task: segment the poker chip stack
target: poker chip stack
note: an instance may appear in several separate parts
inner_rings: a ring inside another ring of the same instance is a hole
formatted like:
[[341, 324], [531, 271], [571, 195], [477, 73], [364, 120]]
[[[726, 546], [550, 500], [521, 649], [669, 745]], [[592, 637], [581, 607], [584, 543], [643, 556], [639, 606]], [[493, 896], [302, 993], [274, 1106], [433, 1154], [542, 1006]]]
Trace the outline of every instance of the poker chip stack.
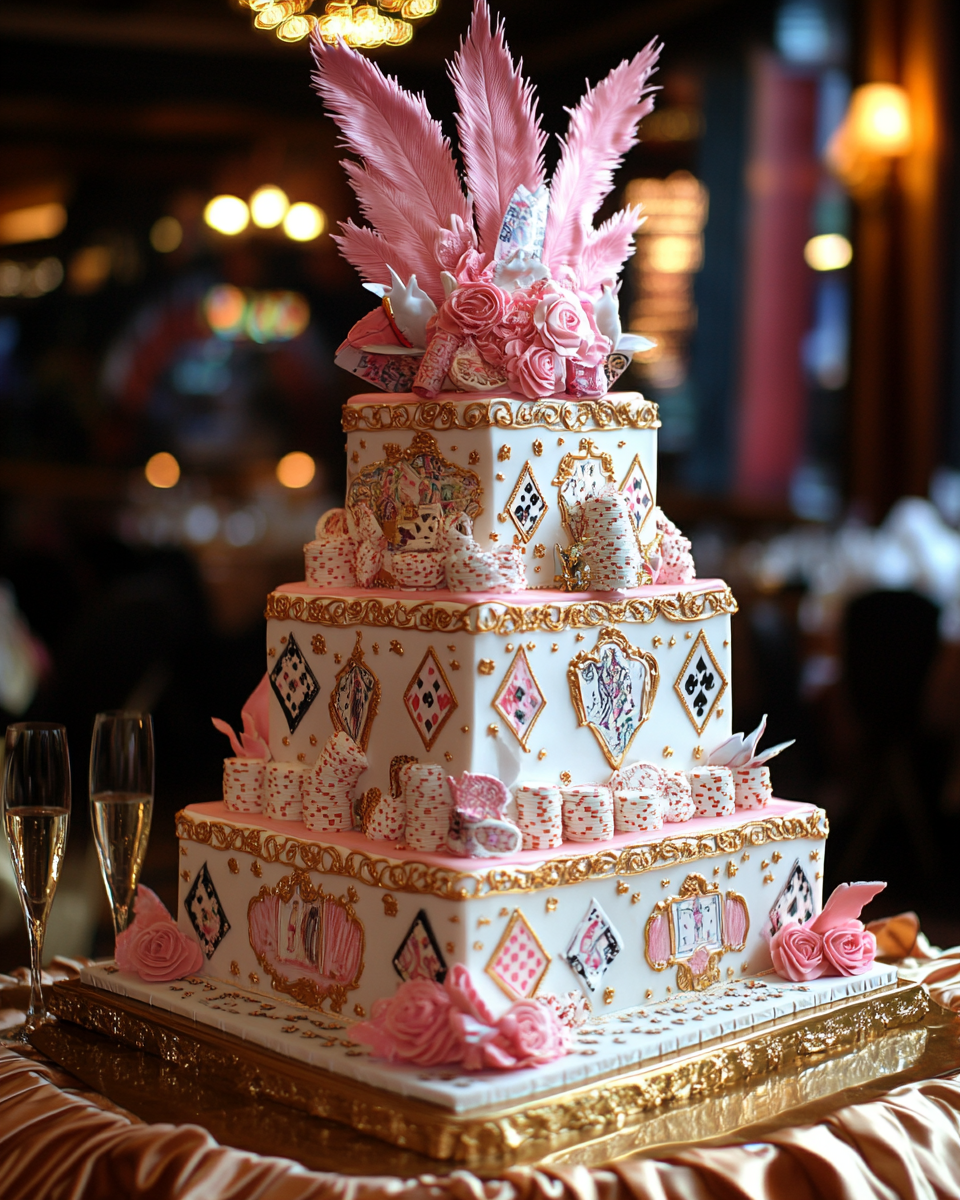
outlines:
[[616, 833], [632, 831], [648, 831], [661, 829], [664, 819], [664, 804], [662, 790], [651, 795], [635, 788], [622, 788], [614, 791], [614, 820]]
[[434, 852], [446, 850], [452, 804], [448, 791], [443, 770], [439, 765], [416, 763], [404, 765], [400, 773], [406, 814], [405, 841], [409, 849]]
[[584, 558], [590, 569], [591, 589], [605, 591], [638, 587], [639, 574], [643, 566], [643, 558], [638, 546], [627, 498], [612, 488], [596, 496], [587, 497], [581, 502], [582, 524], [581, 539], [585, 545]]
[[262, 812], [266, 761], [262, 759], [230, 757], [224, 760], [223, 781], [223, 800], [226, 807], [232, 811], [246, 813]]
[[355, 570], [357, 549], [357, 543], [348, 531], [345, 509], [332, 509], [322, 515], [317, 523], [314, 540], [304, 546], [306, 581], [312, 586], [320, 587], [341, 586], [356, 586]]
[[265, 816], [278, 820], [289, 821], [298, 821], [302, 819], [303, 810], [302, 795], [304, 774], [311, 769], [295, 762], [270, 762], [265, 765], [264, 795], [263, 810]]
[[733, 815], [735, 811], [735, 790], [732, 770], [727, 767], [709, 765], [690, 771], [691, 794], [697, 817], [712, 817]]
[[664, 771], [663, 795], [664, 799], [664, 823], [681, 823], [693, 818], [695, 811], [695, 806], [691, 792], [691, 783], [683, 771]]
[[763, 765], [734, 769], [734, 776], [736, 795], [736, 808], [741, 810], [758, 809], [767, 805], [772, 796], [772, 789], [769, 766]]
[[404, 795], [396, 796], [381, 794], [371, 811], [364, 817], [363, 830], [367, 838], [373, 840], [392, 841], [403, 840], [406, 820], [406, 808]]
[[557, 848], [563, 843], [563, 804], [560, 788], [554, 785], [529, 783], [520, 785], [514, 790], [517, 807], [517, 822], [522, 834], [523, 850]]
[[568, 786], [562, 789], [562, 814], [564, 834], [567, 840], [577, 842], [589, 842], [607, 840], [614, 836], [614, 814], [613, 797], [609, 787], [591, 784]]
[[441, 587], [443, 583], [445, 553], [441, 550], [428, 550], [424, 551], [389, 552], [384, 556], [383, 569], [392, 576], [398, 588], [416, 590], [427, 590]]
[[342, 730], [330, 736], [322, 749], [315, 766], [309, 772], [305, 780], [303, 807], [303, 823], [313, 831], [345, 831], [353, 828], [353, 800], [357, 779], [367, 765], [366, 756], [357, 744]]

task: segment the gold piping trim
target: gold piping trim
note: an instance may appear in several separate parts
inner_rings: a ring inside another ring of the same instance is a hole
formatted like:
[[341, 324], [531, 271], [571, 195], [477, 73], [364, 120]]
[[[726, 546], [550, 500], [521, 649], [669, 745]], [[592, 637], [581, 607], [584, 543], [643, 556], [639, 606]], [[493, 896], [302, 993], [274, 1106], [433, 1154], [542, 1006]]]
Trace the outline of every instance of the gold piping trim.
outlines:
[[547, 890], [602, 878], [638, 876], [659, 866], [678, 867], [704, 858], [739, 853], [746, 848], [795, 839], [825, 839], [830, 831], [825, 812], [816, 808], [806, 817], [783, 816], [752, 820], [725, 830], [668, 838], [656, 843], [640, 844], [552, 860], [527, 869], [517, 866], [471, 872], [418, 862], [384, 858], [314, 842], [308, 842], [254, 828], [239, 827], [222, 820], [199, 821], [182, 809], [176, 816], [177, 838], [233, 853], [242, 852], [266, 863], [277, 863], [350, 878], [365, 885], [395, 892], [434, 895], [444, 899], [460, 901], [488, 896]]
[[423, 602], [415, 603], [369, 596], [355, 598], [332, 595], [310, 597], [273, 591], [267, 598], [264, 619], [292, 620], [332, 627], [363, 625], [379, 628], [389, 627], [427, 632], [512, 635], [546, 631], [555, 633], [567, 629], [588, 629], [607, 624], [648, 624], [661, 617], [673, 622], [693, 622], [738, 612], [738, 604], [729, 587], [696, 592], [686, 592], [654, 597], [644, 595], [611, 602], [596, 600], [563, 600], [546, 604], [510, 605], [499, 602], [472, 604]]
[[587, 400], [575, 401], [535, 400], [513, 401], [509, 400], [407, 403], [375, 403], [363, 405], [344, 405], [342, 412], [342, 427], [345, 432], [405, 429], [432, 431], [517, 428], [526, 429], [537, 427], [575, 432], [591, 429], [658, 429], [660, 425], [657, 404], [639, 397], [635, 400]]

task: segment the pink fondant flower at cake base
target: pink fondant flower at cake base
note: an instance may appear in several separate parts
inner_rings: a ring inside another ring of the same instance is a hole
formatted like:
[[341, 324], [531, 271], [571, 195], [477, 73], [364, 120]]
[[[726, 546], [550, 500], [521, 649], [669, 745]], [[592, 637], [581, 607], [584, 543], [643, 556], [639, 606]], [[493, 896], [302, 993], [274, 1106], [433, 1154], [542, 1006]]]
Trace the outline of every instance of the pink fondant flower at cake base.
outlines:
[[444, 983], [444, 987], [452, 1002], [459, 1011], [488, 1026], [495, 1026], [495, 1020], [473, 985], [469, 970], [461, 964], [456, 964], [448, 971]]
[[139, 928], [133, 924], [116, 939], [116, 962], [120, 970], [135, 974], [147, 982], [166, 982], [199, 971], [203, 964], [203, 953], [195, 938], [182, 932], [170, 918]]
[[770, 950], [774, 968], [779, 975], [793, 982], [804, 982], [818, 978], [826, 972], [823, 957], [823, 939], [821, 935], [794, 921], [783, 924], [770, 941]]
[[499, 1019], [496, 1037], [484, 1043], [483, 1050], [487, 1065], [505, 1069], [518, 1069], [543, 1065], [565, 1055], [570, 1046], [570, 1035], [553, 1010], [531, 999], [518, 1001]]
[[488, 281], [463, 282], [447, 299], [437, 316], [437, 327], [445, 332], [465, 337], [480, 335], [500, 324], [506, 313], [507, 307], [505, 292]]
[[464, 1054], [463, 1038], [451, 1019], [456, 1010], [447, 991], [433, 980], [415, 979], [401, 984], [394, 996], [376, 1001], [371, 1018], [354, 1026], [350, 1034], [354, 1040], [370, 1045], [374, 1053], [391, 1061], [409, 1062], [424, 1066], [461, 1062]]
[[827, 964], [841, 975], [848, 976], [862, 974], [869, 970], [876, 958], [877, 946], [875, 936], [865, 928], [860, 920], [852, 919], [826, 931], [823, 935], [823, 954]]

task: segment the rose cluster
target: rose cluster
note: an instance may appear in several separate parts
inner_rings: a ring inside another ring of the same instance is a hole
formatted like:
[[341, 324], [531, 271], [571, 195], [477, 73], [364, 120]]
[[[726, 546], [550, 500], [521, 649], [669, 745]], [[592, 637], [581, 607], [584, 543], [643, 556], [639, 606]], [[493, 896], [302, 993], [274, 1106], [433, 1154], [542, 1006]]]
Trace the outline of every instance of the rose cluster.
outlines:
[[829, 975], [851, 976], [864, 973], [873, 965], [877, 948], [875, 936], [857, 919], [845, 920], [821, 933], [809, 926], [792, 921], [784, 924], [771, 939], [770, 946], [772, 961], [777, 974], [793, 982], [803, 982]]
[[126, 930], [117, 936], [115, 955], [117, 966], [122, 971], [134, 974], [149, 982], [163, 982], [177, 979], [199, 970], [204, 961], [202, 949], [195, 939], [181, 931], [156, 894], [140, 884], [137, 891], [134, 918]]
[[436, 315], [434, 329], [455, 338], [461, 344], [470, 340], [491, 372], [505, 377], [513, 390], [532, 398], [564, 391], [579, 371], [589, 389], [606, 391], [602, 363], [614, 347], [612, 339], [600, 330], [591, 301], [547, 277], [507, 291], [483, 276], [485, 272], [461, 272], [460, 281]]
[[423, 978], [404, 982], [393, 996], [376, 1001], [371, 1018], [352, 1027], [351, 1039], [370, 1045], [374, 1053], [391, 1061], [427, 1066], [453, 1063], [469, 1070], [526, 1068], [542, 1065], [566, 1055], [570, 1044], [569, 1032], [552, 1008], [533, 1000], [520, 1000], [496, 1021], [474, 989], [468, 970], [458, 963], [448, 972], [443, 985]]

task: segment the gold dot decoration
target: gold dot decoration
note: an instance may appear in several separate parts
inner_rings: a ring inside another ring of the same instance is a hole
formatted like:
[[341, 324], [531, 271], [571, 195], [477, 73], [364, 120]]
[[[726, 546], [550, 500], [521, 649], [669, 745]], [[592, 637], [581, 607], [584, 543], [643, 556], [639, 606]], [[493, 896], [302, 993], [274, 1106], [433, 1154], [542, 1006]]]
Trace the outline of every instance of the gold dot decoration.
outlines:
[[728, 979], [733, 979], [735, 974], [734, 968], [728, 966], [726, 974]]
[[500, 482], [504, 482], [505, 477], [503, 473], [498, 472], [495, 477], [496, 481]]
[[620, 895], [626, 894], [629, 890], [629, 885], [623, 879], [617, 881], [616, 890], [617, 894]]
[[456, 924], [460, 922], [460, 918], [459, 915], [453, 915], [448, 918], [449, 922]]
[[581, 633], [577, 633], [575, 639], [576, 642], [583, 642], [585, 639], [585, 635]]
[[484, 943], [478, 940], [473, 943], [473, 947], [474, 951], [482, 951], [484, 948]]
[[623, 440], [619, 440], [617, 444], [618, 448], [622, 449], [626, 446], [627, 442]]
[[311, 646], [313, 653], [324, 656], [327, 652], [324, 635], [318, 633], [314, 635], [311, 640]]
[[335, 664], [340, 664], [342, 660], [342, 654], [338, 653], [334, 653], [334, 660]]
[[719, 708], [715, 711], [715, 715], [717, 719], [721, 718], [724, 713], [724, 708]]
[[726, 873], [729, 878], [735, 877], [739, 869], [735, 863], [732, 860], [727, 863], [726, 869]]
[[702, 746], [699, 745], [694, 748], [693, 753], [693, 757], [698, 761], [702, 759], [704, 754], [704, 750]]
[[490, 723], [487, 728], [487, 732], [489, 736], [494, 736], [498, 735], [499, 731], [499, 725], [495, 723]]
[[315, 747], [317, 744], [317, 737], [313, 734], [309, 734], [309, 741], [310, 745]]
[[499, 462], [505, 462], [509, 460], [511, 456], [511, 446], [504, 444], [499, 448], [497, 456]]
[[286, 644], [288, 639], [286, 635], [282, 635], [279, 640], [280, 640], [281, 645], [282, 645]]
[[741, 863], [747, 863], [750, 859], [750, 855], [748, 852], [744, 852], [741, 857]]
[[615, 995], [615, 989], [612, 987], [607, 987], [604, 991], [603, 996], [604, 1004], [609, 1005], [613, 1002]]
[[180, 856], [186, 857], [188, 853], [185, 846], [180, 845], [179, 850]]
[[668, 647], [672, 647], [676, 645], [676, 636], [671, 636], [668, 642]]
[[562, 447], [565, 443], [565, 439], [561, 438], [563, 437], [558, 437], [557, 441], [557, 445]]
[[545, 545], [539, 543], [534, 546], [533, 552], [536, 559], [543, 559], [545, 556]]
[[239, 977], [240, 973], [240, 968], [238, 963], [236, 960], [232, 960], [230, 966], [230, 972], [234, 977]]
[[190, 870], [185, 869], [180, 872], [181, 877], [185, 882], [189, 882], [191, 877]]
[[631, 895], [631, 904], [636, 904], [640, 902], [642, 897], [642, 892], [637, 892]]
[[507, 642], [504, 648], [506, 653], [512, 653], [514, 650], [514, 644], [511, 642]]
[[448, 953], [453, 953], [455, 950], [455, 943], [449, 940], [446, 944], [446, 949]]
[[366, 449], [366, 443], [365, 439], [360, 439], [359, 444], [359, 445], [361, 449]]
[[560, 782], [566, 786], [569, 786], [572, 782], [572, 777], [571, 773], [567, 771], [560, 772]]
[[450, 449], [452, 453], [456, 453], [459, 449], [457, 445], [451, 445]]
[[276, 653], [276, 647], [268, 647], [268, 657], [275, 657]]
[[235, 874], [239, 874], [239, 864], [234, 857], [229, 858], [227, 863], [230, 873]]
[[491, 922], [490, 918], [484, 917], [478, 917], [477, 924], [478, 928], [480, 927], [489, 926]]
[[685, 639], [688, 640], [692, 639], [693, 635], [694, 634], [690, 631], [686, 631], [684, 635]]
[[364, 1007], [358, 1003], [354, 1005], [354, 1012], [357, 1017], [362, 1018], [366, 1017], [366, 1012]]
[[720, 873], [720, 869], [721, 870], [720, 866], [715, 866], [713, 869], [713, 875], [717, 877]]
[[300, 752], [297, 756], [297, 760], [302, 763], [306, 762], [306, 752]]
[[477, 465], [480, 461], [480, 453], [476, 450], [471, 450], [468, 456], [468, 463], [471, 465]]
[[556, 653], [559, 649], [558, 643], [551, 643], [551, 652]]
[[778, 864], [782, 859], [782, 854], [778, 851], [774, 851], [771, 856], [771, 860], [774, 864]]
[[258, 985], [260, 981], [259, 976], [256, 972], [249, 972], [248, 978], [251, 984]]
[[382, 897], [382, 901], [384, 910], [384, 915], [388, 917], [393, 917], [397, 916], [399, 909], [398, 902], [392, 894], [388, 893]]
[[534, 573], [540, 573], [542, 568], [540, 568], [542, 567], [538, 565], [534, 567]]
[[763, 859], [760, 864], [761, 870], [767, 870], [770, 865], [769, 860]]
[[485, 676], [492, 675], [495, 669], [495, 662], [491, 659], [481, 659], [478, 663], [478, 673]]
[[251, 864], [251, 872], [254, 876], [258, 878], [262, 876], [262, 867], [258, 861], [254, 860]]
[[352, 885], [347, 888], [347, 898], [351, 904], [356, 904], [359, 902], [359, 895], [356, 889]]
[[726, 639], [724, 640], [723, 640], [722, 644], [724, 648], [729, 648], [730, 644], [730, 640]]
[[668, 745], [663, 748], [663, 757], [668, 758], [672, 757], [674, 753], [673, 749]]
[[671, 884], [671, 881], [668, 879], [662, 879], [661, 882], [661, 888], [664, 889], [668, 888]]
[[497, 514], [497, 518], [498, 522], [502, 523], [506, 523], [508, 517], [502, 512]]
[[499, 542], [499, 536], [496, 532], [492, 532], [488, 535], [490, 541], [495, 542]]
[[354, 464], [358, 464], [360, 460], [359, 451], [353, 451], [351, 456], [351, 460]]
[[547, 752], [545, 748], [542, 748], [538, 753], [537, 757], [539, 761], [543, 761], [547, 756]]
[[652, 639], [652, 647], [656, 649], [660, 648], [663, 644], [663, 639], [658, 635], [654, 635]]
[[543, 442], [539, 439], [535, 439], [532, 444], [532, 449], [535, 456], [538, 457], [542, 456], [543, 452]]
[[449, 661], [450, 668], [455, 671], [460, 670], [460, 663], [457, 659], [453, 659]]
[[649, 1000], [653, 997], [653, 990], [648, 988], [645, 992], [645, 998]]
[[506, 907], [502, 907], [500, 910], [498, 915], [502, 918], [509, 916], [509, 909]]
[[371, 646], [372, 650], [375, 655], [379, 655], [379, 644], [375, 642]]
[[774, 876], [771, 872], [763, 876], [763, 883], [765, 884], [774, 882]]
[[820, 857], [820, 852], [817, 850], [812, 850], [809, 856], [811, 861], [818, 861]]
[[470, 732], [470, 725], [464, 725], [460, 727], [462, 733], [466, 734]]
[[551, 896], [546, 899], [545, 908], [547, 912], [554, 912], [558, 906], [558, 898], [554, 896]]
[[284, 746], [289, 746], [290, 742], [289, 736], [284, 735], [281, 740]]
[[450, 762], [453, 760], [453, 754], [449, 751], [445, 751], [444, 754], [445, 761]]
[[815, 879], [819, 880], [822, 879], [822, 872], [820, 871], [816, 871], [815, 874]]

